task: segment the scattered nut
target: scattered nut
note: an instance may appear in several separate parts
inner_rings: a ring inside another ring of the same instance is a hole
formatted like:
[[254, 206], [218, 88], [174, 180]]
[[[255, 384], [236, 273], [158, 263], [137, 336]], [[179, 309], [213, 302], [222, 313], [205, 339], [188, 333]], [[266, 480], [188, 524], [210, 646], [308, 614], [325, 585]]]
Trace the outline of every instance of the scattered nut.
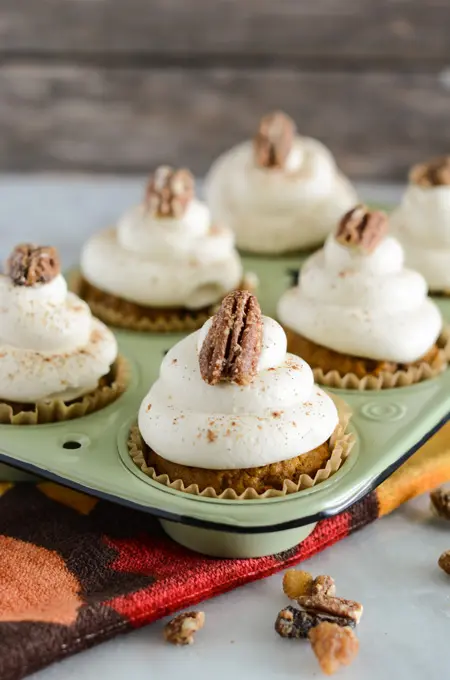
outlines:
[[332, 675], [338, 670], [341, 665], [349, 665], [357, 655], [359, 647], [359, 642], [352, 629], [348, 627], [341, 627], [335, 623], [323, 622], [310, 630], [308, 635], [314, 654], [315, 654], [324, 673], [328, 675]]
[[445, 156], [443, 157], [436, 158], [427, 162], [414, 165], [411, 169], [409, 174], [409, 178], [411, 182], [417, 185], [425, 187], [440, 186], [450, 185], [450, 156]]
[[432, 513], [436, 516], [450, 521], [450, 491], [446, 491], [442, 488], [438, 488], [430, 493], [430, 505]]
[[338, 225], [336, 233], [336, 240], [343, 245], [350, 247], [355, 247], [368, 254], [373, 252], [388, 231], [388, 222], [386, 214], [381, 211], [370, 211], [367, 206], [361, 204], [350, 210], [343, 216]]
[[195, 184], [194, 179], [189, 170], [185, 169], [175, 169], [169, 166], [159, 166], [150, 178], [146, 192], [146, 201], [148, 208], [152, 214], [162, 217], [181, 217], [185, 212], [194, 195], [194, 188]]
[[167, 641], [175, 645], [186, 645], [194, 643], [194, 634], [204, 626], [205, 616], [204, 612], [197, 612], [193, 611], [191, 612], [181, 613], [167, 623], [164, 629], [164, 636]]
[[251, 383], [256, 374], [262, 341], [262, 314], [257, 298], [248, 291], [238, 290], [225, 297], [218, 311], [214, 317], [212, 324], [204, 341], [199, 356], [200, 371], [204, 381], [211, 385], [215, 385], [221, 381], [233, 382], [239, 385], [246, 385]]
[[60, 272], [60, 263], [58, 253], [55, 248], [47, 246], [39, 246], [27, 243], [16, 246], [8, 259], [6, 265], [6, 272], [16, 286], [32, 286], [38, 284], [47, 283], [54, 279]]
[[288, 116], [280, 111], [276, 111], [265, 116], [261, 119], [257, 133], [254, 139], [255, 162], [261, 167], [270, 168], [283, 168], [293, 145], [296, 129], [294, 121]]
[[446, 550], [448, 551], [443, 552], [440, 557], [438, 561], [438, 564], [440, 568], [448, 574], [450, 575], [450, 550]]
[[318, 575], [314, 580], [312, 587], [312, 594], [317, 595], [321, 594], [326, 595], [333, 597], [335, 596], [336, 592], [335, 582], [333, 578], [327, 575]]
[[337, 624], [342, 627], [355, 627], [356, 624], [354, 620], [342, 617], [337, 617], [322, 613], [312, 613], [289, 606], [278, 613], [275, 625], [275, 631], [282, 637], [299, 639], [308, 637], [309, 630], [325, 621]]
[[297, 603], [307, 611], [314, 613], [320, 612], [340, 617], [352, 619], [358, 624], [360, 620], [363, 612], [363, 606], [357, 602], [341, 598], [331, 596], [320, 593], [316, 595], [308, 595], [297, 597]]
[[283, 591], [290, 599], [295, 600], [300, 596], [311, 594], [314, 579], [310, 573], [305, 571], [291, 569], [286, 571], [283, 577]]

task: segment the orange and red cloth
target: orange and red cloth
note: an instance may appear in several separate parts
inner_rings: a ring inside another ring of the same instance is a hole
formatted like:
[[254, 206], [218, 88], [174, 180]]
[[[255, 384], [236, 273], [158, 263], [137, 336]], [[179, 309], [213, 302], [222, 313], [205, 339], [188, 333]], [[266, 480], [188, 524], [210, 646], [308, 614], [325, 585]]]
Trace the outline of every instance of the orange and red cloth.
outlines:
[[436, 435], [374, 492], [340, 515], [320, 522], [310, 536], [300, 545], [286, 552], [263, 558], [242, 560], [225, 560], [203, 557], [177, 545], [164, 535], [156, 519], [150, 516], [78, 493], [48, 482], [36, 483], [0, 483], [0, 680], [16, 680], [53, 662], [181, 609], [298, 563], [391, 511], [407, 500], [450, 480], [450, 423], [447, 423]]

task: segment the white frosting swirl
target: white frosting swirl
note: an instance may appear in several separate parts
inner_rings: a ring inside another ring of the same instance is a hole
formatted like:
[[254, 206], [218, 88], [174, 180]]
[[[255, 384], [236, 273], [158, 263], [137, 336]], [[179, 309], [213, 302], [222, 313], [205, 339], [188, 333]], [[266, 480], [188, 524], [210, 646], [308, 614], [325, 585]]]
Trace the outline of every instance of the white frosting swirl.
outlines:
[[241, 283], [242, 267], [234, 246], [234, 236], [227, 228], [212, 226], [208, 209], [204, 204], [193, 199], [182, 218], [163, 218], [152, 216], [143, 203], [129, 211], [121, 220], [116, 228], [108, 229], [92, 236], [82, 251], [81, 266], [84, 277], [92, 284], [104, 291], [139, 304], [158, 307], [169, 306], [182, 306], [193, 310], [216, 302]]
[[315, 385], [310, 367], [302, 360], [286, 352], [286, 336], [279, 324], [264, 316], [263, 343], [257, 374], [252, 383], [246, 387], [227, 382], [212, 386], [202, 380], [199, 365], [199, 352], [210, 326], [211, 319], [198, 331], [188, 336], [172, 348], [163, 360], [159, 378], [144, 399], [139, 412], [139, 428], [146, 443], [161, 456], [175, 463], [209, 469], [236, 469], [255, 467], [289, 459], [314, 449], [330, 437], [338, 422], [337, 410], [331, 398]]
[[238, 247], [245, 250], [262, 253], [280, 253], [314, 246], [323, 242], [341, 216], [357, 202], [356, 193], [346, 178], [338, 172], [333, 156], [323, 144], [311, 138], [297, 137], [287, 161], [286, 168], [281, 170], [260, 168], [255, 162], [252, 142], [246, 142], [226, 152], [215, 161], [206, 178], [206, 196], [214, 218], [231, 227], [235, 233]]
[[91, 391], [97, 387], [99, 379], [108, 373], [117, 355], [117, 346], [114, 336], [109, 329], [93, 317], [87, 305], [75, 295], [67, 292], [67, 285], [61, 274], [48, 283], [31, 286], [16, 286], [7, 276], [0, 276], [0, 399], [26, 403], [34, 403], [40, 400], [58, 398], [68, 401]]
[[424, 276], [430, 289], [437, 292], [446, 290], [450, 290], [450, 186], [440, 186], [426, 187], [410, 184], [407, 188], [400, 205], [391, 217], [391, 230], [401, 242], [405, 250], [406, 261], [408, 265], [417, 270]]
[[442, 329], [442, 319], [438, 308], [427, 296], [426, 282], [419, 273], [404, 268], [403, 251], [398, 241], [391, 237], [386, 237], [371, 254], [364, 254], [340, 244], [330, 234], [323, 249], [311, 256], [302, 267], [298, 286], [287, 291], [281, 298], [278, 305], [278, 316], [283, 324], [316, 343], [349, 355], [401, 363], [414, 362], [426, 353], [437, 339]]

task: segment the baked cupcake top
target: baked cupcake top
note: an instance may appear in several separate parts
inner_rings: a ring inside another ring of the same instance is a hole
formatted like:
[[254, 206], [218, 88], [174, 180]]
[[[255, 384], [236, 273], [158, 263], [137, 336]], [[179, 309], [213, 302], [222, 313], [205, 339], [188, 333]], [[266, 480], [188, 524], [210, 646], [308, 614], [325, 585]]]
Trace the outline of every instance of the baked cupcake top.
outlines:
[[239, 258], [234, 248], [234, 235], [225, 227], [212, 223], [208, 208], [195, 197], [194, 180], [189, 171], [161, 166], [150, 178], [143, 201], [125, 213], [116, 226], [94, 235], [83, 249], [81, 260], [82, 273], [88, 282], [106, 292], [132, 302], [151, 307], [182, 307], [195, 309], [215, 303], [240, 283], [242, 270]]
[[88, 306], [74, 294], [68, 292], [65, 280], [61, 274], [58, 254], [55, 248], [23, 243], [14, 249], [6, 263], [5, 274], [0, 275], [0, 399], [23, 403], [34, 403], [40, 400], [58, 398], [69, 401], [95, 389], [100, 378], [108, 373], [117, 355], [116, 341], [109, 329], [92, 316]]
[[407, 264], [421, 272], [427, 281], [429, 288], [433, 291], [450, 290], [450, 156], [445, 156], [415, 166], [410, 170], [409, 183], [400, 205], [391, 216], [391, 226], [394, 234], [399, 238], [405, 250]]
[[175, 463], [209, 469], [238, 469], [265, 465], [292, 458], [313, 449], [328, 440], [338, 423], [337, 410], [331, 398], [315, 385], [310, 367], [301, 359], [286, 352], [286, 336], [280, 325], [272, 319], [262, 316], [257, 299], [247, 291], [236, 291], [225, 298], [216, 316], [207, 321], [202, 329], [188, 336], [172, 348], [163, 360], [159, 377], [143, 400], [139, 413], [139, 429], [147, 445], [164, 458]]
[[350, 184], [339, 172], [330, 151], [317, 140], [297, 135], [295, 125], [291, 118], [279, 111], [263, 116], [253, 141], [247, 141], [229, 150], [217, 159], [210, 170], [206, 180], [206, 191], [208, 203], [215, 218], [230, 226], [236, 233], [237, 245], [244, 250], [265, 253], [281, 253], [320, 244], [331, 230], [341, 214], [355, 203], [356, 195]]
[[413, 362], [422, 357], [433, 345], [442, 331], [442, 319], [438, 308], [427, 296], [427, 286], [423, 277], [417, 272], [405, 268], [403, 250], [399, 242], [387, 233], [387, 216], [383, 213], [359, 205], [342, 217], [335, 234], [329, 236], [323, 249], [312, 255], [301, 268], [298, 285], [285, 293], [278, 303], [278, 315], [283, 325], [316, 343], [342, 353], [366, 358], [404, 363]]

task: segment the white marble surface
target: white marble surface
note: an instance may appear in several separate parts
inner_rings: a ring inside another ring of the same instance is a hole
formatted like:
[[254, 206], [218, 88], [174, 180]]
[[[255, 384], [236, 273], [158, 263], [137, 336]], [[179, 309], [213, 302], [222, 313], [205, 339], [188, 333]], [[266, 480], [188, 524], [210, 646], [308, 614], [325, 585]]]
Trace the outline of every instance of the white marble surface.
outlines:
[[[306, 562], [303, 566], [315, 573], [329, 573], [336, 579], [339, 594], [361, 601], [366, 608], [358, 631], [361, 651], [356, 662], [340, 674], [350, 680], [422, 680], [448, 677], [448, 635], [450, 628], [450, 578], [438, 569], [437, 560], [442, 550], [450, 548], [450, 526], [431, 519], [426, 496], [422, 497]], [[263, 581], [246, 586], [200, 605], [206, 613], [206, 627], [199, 634], [195, 645], [188, 648], [173, 648], [162, 641], [162, 622], [118, 638], [53, 666], [32, 676], [34, 680], [96, 680], [101, 677], [118, 680], [128, 677], [137, 680], [177, 677], [224, 679], [228, 677], [264, 680], [271, 678], [303, 680], [322, 676], [307, 642], [280, 639], [272, 630], [276, 614], [287, 603], [281, 591], [281, 578], [279, 574]], [[76, 262], [81, 243], [87, 234], [113, 220], [120, 210], [139, 198], [143, 180], [114, 178], [92, 179], [78, 177], [59, 179], [55, 177], [2, 177], [0, 181], [0, 256], [4, 257], [17, 241], [32, 240], [54, 244], [60, 248], [65, 267]], [[371, 200], [391, 202], [397, 199], [400, 188], [361, 186], [361, 194]]]

